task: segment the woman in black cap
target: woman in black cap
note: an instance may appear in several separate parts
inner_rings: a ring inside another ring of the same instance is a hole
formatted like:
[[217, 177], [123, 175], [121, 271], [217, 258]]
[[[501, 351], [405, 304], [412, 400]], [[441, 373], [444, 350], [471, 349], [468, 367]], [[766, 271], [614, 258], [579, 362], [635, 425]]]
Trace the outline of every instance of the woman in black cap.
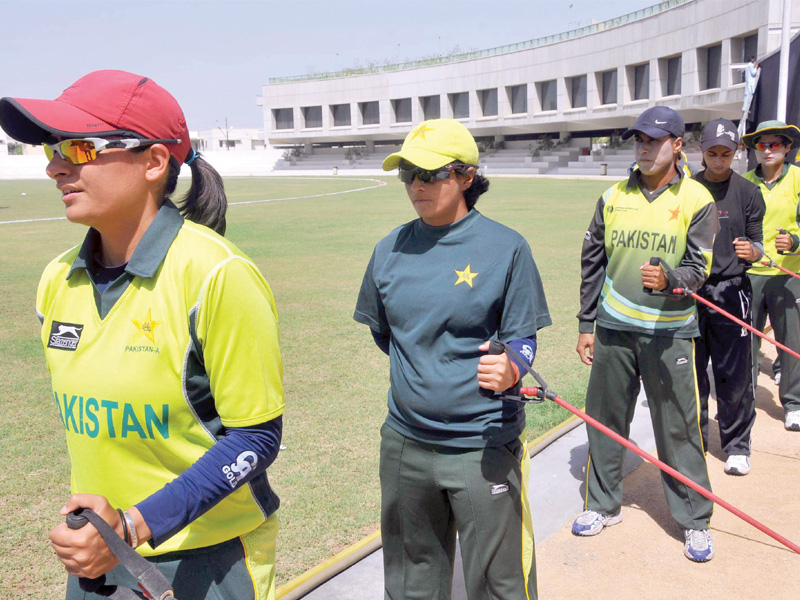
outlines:
[[[102, 596], [79, 589], [79, 578], [106, 576], [106, 584], [136, 588], [136, 580], [120, 565], [92, 524], [73, 530], [63, 522], [63, 515], [80, 508], [91, 509], [166, 575], [179, 599], [250, 599], [273, 598], [278, 499], [267, 482], [266, 469], [278, 453], [282, 430], [283, 394], [276, 311], [271, 291], [255, 265], [219, 233], [224, 232], [226, 201], [220, 176], [192, 150], [184, 116], [175, 98], [149, 78], [121, 71], [96, 71], [79, 79], [54, 100], [0, 98], [0, 124], [10, 136], [25, 143], [42, 144], [49, 159], [46, 171], [60, 193], [68, 220], [89, 227], [84, 242], [52, 260], [41, 277], [36, 304], [55, 402], [64, 427], [71, 466], [71, 495], [61, 512], [62, 522], [50, 532], [51, 544], [68, 573], [67, 600], [99, 600]], [[170, 200], [183, 162], [191, 167], [192, 185], [179, 208]]]
[[[693, 299], [668, 293], [677, 286], [696, 291], [707, 278], [713, 242], [718, 225], [712, 199], [703, 186], [689, 178], [680, 166], [684, 120], [676, 111], [659, 105], [643, 112], [622, 138], [634, 136], [637, 166], [628, 179], [608, 189], [599, 200], [582, 247], [578, 352], [583, 363], [592, 366], [586, 398], [586, 412], [624, 437], [628, 435], [641, 381], [647, 394], [659, 458], [709, 490], [710, 486], [701, 438], [692, 339], [698, 335]], [[623, 446], [593, 428], [589, 428], [590, 459], [587, 467], [586, 510], [575, 518], [572, 530], [575, 535], [592, 536], [621, 521]], [[693, 561], [704, 562], [714, 558], [714, 546], [708, 529], [713, 503], [666, 474], [661, 477], [671, 514], [684, 530], [684, 554]], [[653, 257], [662, 261], [657, 265], [650, 264]], [[662, 263], [671, 267], [667, 273], [662, 269]]]
[[[750, 323], [752, 290], [745, 270], [763, 255], [762, 218], [766, 209], [759, 188], [733, 171], [731, 167], [739, 140], [737, 127], [728, 119], [718, 119], [708, 123], [703, 129], [701, 142], [704, 170], [693, 177], [708, 189], [714, 199], [720, 222], [720, 230], [715, 240], [711, 273], [698, 294], [745, 322]], [[697, 340], [695, 357], [702, 408], [701, 416], [704, 448], [708, 448], [708, 401], [710, 386], [707, 368], [710, 358], [714, 375], [721, 446], [726, 455], [725, 474], [745, 476], [750, 472], [750, 434], [755, 418], [755, 398], [750, 366], [751, 353], [748, 331], [700, 302], [697, 306], [700, 336]]]

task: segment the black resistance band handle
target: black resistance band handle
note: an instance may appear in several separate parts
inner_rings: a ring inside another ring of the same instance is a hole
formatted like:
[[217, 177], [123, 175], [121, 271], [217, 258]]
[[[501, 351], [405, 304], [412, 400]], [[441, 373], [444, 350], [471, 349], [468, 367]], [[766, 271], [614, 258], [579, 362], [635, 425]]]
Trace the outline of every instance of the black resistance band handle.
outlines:
[[[788, 234], [788, 231], [782, 228], [779, 229], [779, 234], [785, 235]], [[783, 255], [788, 253], [785, 251], [777, 250], [778, 255]]]
[[80, 529], [88, 523], [92, 524], [100, 534], [108, 547], [121, 564], [136, 578], [146, 595], [132, 589], [118, 586], [105, 585], [105, 574], [95, 579], [80, 578], [79, 583], [82, 590], [110, 598], [114, 600], [139, 600], [145, 598], [151, 598], [155, 600], [163, 600], [174, 597], [170, 583], [154, 564], [150, 563], [140, 555], [123, 540], [119, 536], [107, 522], [90, 509], [81, 508], [68, 514], [66, 518], [66, 523], [70, 529]]
[[[661, 260], [657, 257], [651, 257], [648, 263], [652, 266], [660, 266], [661, 262]], [[645, 286], [643, 286], [643, 289], [644, 293], [651, 295], [656, 291], [652, 289]]]
[[[505, 350], [503, 344], [496, 340], [492, 340], [488, 350], [488, 354], [492, 355], [496, 355], [503, 354]], [[479, 387], [479, 391], [482, 396], [489, 398], [493, 397], [496, 394], [493, 390], [481, 387]]]

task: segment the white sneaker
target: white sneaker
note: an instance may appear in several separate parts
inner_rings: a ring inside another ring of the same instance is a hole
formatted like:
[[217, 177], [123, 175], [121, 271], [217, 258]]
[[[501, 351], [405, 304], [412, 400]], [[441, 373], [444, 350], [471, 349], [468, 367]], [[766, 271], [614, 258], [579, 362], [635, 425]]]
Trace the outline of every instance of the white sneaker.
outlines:
[[578, 515], [573, 523], [572, 530], [573, 534], [581, 536], [591, 536], [599, 534], [605, 527], [609, 527], [618, 523], [622, 520], [621, 512], [614, 515], [607, 516], [591, 510], [586, 510]]
[[796, 410], [788, 413], [785, 416], [785, 429], [791, 431], [800, 431], [800, 410]]
[[724, 470], [726, 474], [731, 475], [743, 476], [748, 474], [750, 471], [750, 460], [748, 456], [742, 455], [730, 455], [726, 461]]
[[686, 557], [695, 562], [706, 562], [711, 560], [714, 556], [714, 546], [710, 531], [706, 530], [693, 530], [687, 529], [684, 531], [685, 539], [685, 546], [684, 553]]
[[775, 373], [773, 377], [775, 385], [779, 385], [781, 380], [781, 372], [779, 371], [776, 373]]

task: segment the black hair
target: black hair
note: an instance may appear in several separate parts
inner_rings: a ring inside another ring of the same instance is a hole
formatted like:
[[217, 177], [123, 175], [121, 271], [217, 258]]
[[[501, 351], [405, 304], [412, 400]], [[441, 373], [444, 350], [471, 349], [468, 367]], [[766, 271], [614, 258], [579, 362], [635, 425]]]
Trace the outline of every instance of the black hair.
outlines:
[[467, 209], [472, 210], [481, 195], [488, 191], [490, 184], [489, 180], [484, 176], [476, 173], [473, 178], [472, 184], [464, 193]]
[[[226, 220], [227, 200], [222, 179], [218, 172], [201, 156], [196, 156], [189, 166], [192, 174], [192, 182], [189, 190], [177, 204], [183, 217], [196, 223], [209, 227], [223, 236], [226, 229]], [[165, 197], [169, 197], [175, 190], [177, 183], [180, 167], [175, 160], [171, 159], [169, 174], [165, 188]]]
[[[227, 201], [222, 178], [214, 168], [198, 154], [189, 166], [192, 174], [192, 182], [190, 188], [180, 201], [176, 203], [183, 217], [193, 222], [209, 227], [221, 235], [226, 232], [226, 219]], [[170, 155], [166, 184], [164, 188], [163, 199], [171, 199], [171, 195], [175, 192], [181, 168], [176, 159]], [[136, 152], [143, 152], [147, 147], [139, 147], [132, 150]]]

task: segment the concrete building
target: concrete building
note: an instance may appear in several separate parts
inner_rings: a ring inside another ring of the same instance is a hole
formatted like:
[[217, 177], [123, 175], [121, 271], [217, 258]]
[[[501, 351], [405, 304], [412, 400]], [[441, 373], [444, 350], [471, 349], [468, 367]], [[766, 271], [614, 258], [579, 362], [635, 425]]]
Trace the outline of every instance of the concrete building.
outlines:
[[[399, 144], [413, 125], [427, 118], [448, 117], [462, 120], [476, 137], [491, 140], [528, 140], [545, 133], [570, 133], [575, 137], [606, 134], [629, 127], [644, 109], [657, 104], [677, 109], [688, 123], [699, 123], [718, 117], [740, 120], [744, 88], [742, 71], [736, 68], [753, 55], [761, 58], [779, 48], [783, 0], [668, 0], [628, 15], [568, 32], [492, 49], [437, 59], [335, 73], [270, 79], [257, 101], [263, 108], [266, 135], [269, 145], [303, 145], [307, 155], [325, 146], [365, 145], [370, 153], [376, 144]], [[786, 0], [793, 3], [793, 34], [800, 26], [800, 0]]]

